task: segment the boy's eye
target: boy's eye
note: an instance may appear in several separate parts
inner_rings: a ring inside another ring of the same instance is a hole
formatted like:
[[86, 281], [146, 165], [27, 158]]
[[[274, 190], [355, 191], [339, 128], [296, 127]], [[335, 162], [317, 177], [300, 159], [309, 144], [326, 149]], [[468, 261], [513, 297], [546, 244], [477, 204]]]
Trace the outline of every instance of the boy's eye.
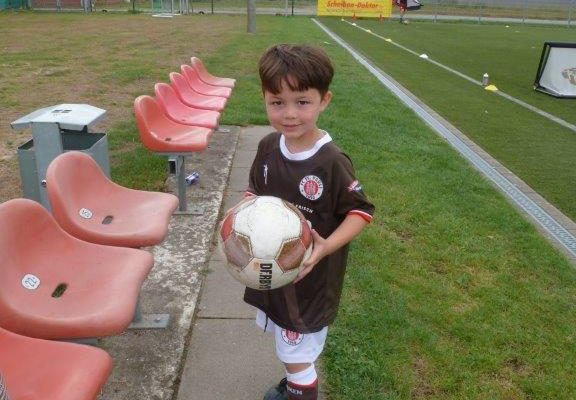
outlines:
[[273, 106], [278, 106], [282, 104], [282, 102], [278, 100], [273, 100], [275, 101], [270, 101], [269, 104]]
[[300, 105], [305, 105], [310, 104], [310, 101], [306, 100], [299, 100], [298, 103]]

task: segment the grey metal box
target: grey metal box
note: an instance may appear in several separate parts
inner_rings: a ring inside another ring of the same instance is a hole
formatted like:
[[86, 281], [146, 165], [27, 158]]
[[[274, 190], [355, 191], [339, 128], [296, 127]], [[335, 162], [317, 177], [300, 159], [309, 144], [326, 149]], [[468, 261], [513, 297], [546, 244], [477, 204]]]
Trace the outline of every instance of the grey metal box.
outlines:
[[[105, 133], [92, 133], [62, 130], [61, 135], [62, 144], [64, 152], [73, 150], [80, 151], [88, 154], [97, 162], [104, 173], [110, 178], [110, 170], [107, 137]], [[41, 192], [42, 180], [42, 175], [37, 171], [36, 154], [33, 138], [18, 147], [18, 155], [22, 188], [24, 197], [35, 201], [42, 202]]]
[[64, 152], [74, 150], [83, 151], [93, 157], [106, 175], [110, 177], [110, 172], [106, 134], [100, 133], [88, 133], [88, 127], [103, 117], [107, 111], [87, 104], [62, 104], [38, 109], [10, 123], [13, 129], [18, 130], [30, 127], [32, 131], [32, 139], [18, 148], [22, 187], [24, 196], [37, 201], [50, 211], [50, 206], [44, 182], [49, 164], [57, 157]]

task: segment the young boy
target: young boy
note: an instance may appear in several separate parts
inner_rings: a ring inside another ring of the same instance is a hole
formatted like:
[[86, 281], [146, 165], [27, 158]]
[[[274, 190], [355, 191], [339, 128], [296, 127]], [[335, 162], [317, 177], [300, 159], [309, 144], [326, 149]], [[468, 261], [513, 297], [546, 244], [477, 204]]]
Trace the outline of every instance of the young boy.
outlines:
[[333, 98], [329, 88], [333, 75], [333, 67], [329, 58], [321, 49], [305, 46], [282, 44], [269, 48], [260, 59], [259, 70], [267, 115], [271, 124], [277, 130], [261, 140], [250, 171], [248, 195], [269, 195], [282, 198], [294, 204], [312, 224], [314, 244], [313, 251], [293, 284], [269, 291], [246, 289], [244, 300], [258, 309], [256, 323], [265, 331], [275, 333], [276, 354], [286, 369], [286, 378], [266, 393], [264, 399], [317, 400], [318, 381], [314, 363], [323, 349], [328, 326], [336, 317], [344, 277], [349, 242], [371, 221], [374, 207], [366, 198], [355, 175], [350, 159], [336, 147], [329, 134], [317, 127], [317, 119]]

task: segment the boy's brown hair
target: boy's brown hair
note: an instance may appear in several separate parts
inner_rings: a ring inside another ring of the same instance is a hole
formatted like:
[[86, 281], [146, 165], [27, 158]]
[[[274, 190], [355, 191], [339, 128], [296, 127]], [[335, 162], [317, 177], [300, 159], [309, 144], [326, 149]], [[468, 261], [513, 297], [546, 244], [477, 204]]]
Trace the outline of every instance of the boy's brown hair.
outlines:
[[327, 54], [320, 48], [305, 45], [285, 44], [278, 44], [267, 49], [260, 59], [259, 68], [262, 90], [275, 94], [280, 93], [283, 81], [291, 91], [304, 91], [310, 89], [317, 89], [322, 97], [327, 93], [334, 74], [334, 68]]

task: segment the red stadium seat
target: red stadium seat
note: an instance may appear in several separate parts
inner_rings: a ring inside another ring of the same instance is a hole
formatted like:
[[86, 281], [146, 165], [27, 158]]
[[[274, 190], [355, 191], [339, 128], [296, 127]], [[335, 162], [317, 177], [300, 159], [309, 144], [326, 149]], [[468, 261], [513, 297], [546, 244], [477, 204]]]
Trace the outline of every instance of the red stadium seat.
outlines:
[[188, 106], [181, 101], [175, 91], [170, 85], [163, 83], [157, 83], [155, 86], [155, 94], [157, 102], [167, 116], [175, 122], [188, 125], [199, 126], [217, 130], [220, 113], [216, 111], [199, 109]]
[[216, 86], [221, 86], [225, 87], [234, 88], [235, 84], [235, 79], [230, 78], [218, 77], [214, 76], [208, 72], [203, 63], [199, 58], [195, 57], [191, 57], [191, 64], [193, 68], [197, 71], [199, 76], [202, 81], [208, 84]]
[[135, 99], [134, 107], [136, 120], [140, 135], [140, 139], [144, 146], [152, 151], [169, 154], [182, 152], [184, 153], [199, 152], [205, 150], [208, 145], [208, 141], [212, 133], [211, 129], [200, 127], [196, 127], [177, 123], [169, 119], [164, 113], [154, 98], [144, 95]]
[[95, 400], [106, 382], [112, 370], [112, 359], [105, 351], [95, 347], [71, 343], [50, 341], [21, 336], [0, 328], [0, 373], [4, 378], [10, 400]]
[[178, 206], [178, 200], [176, 196], [166, 193], [135, 190], [123, 187], [112, 182], [102, 171], [96, 162], [88, 154], [77, 151], [70, 151], [57, 156], [49, 165], [46, 176], [48, 196], [54, 217], [61, 227], [70, 234], [78, 238], [89, 242], [115, 246], [136, 247], [153, 246], [163, 241], [167, 233], [171, 216]]
[[[207, 148], [209, 139], [213, 131], [206, 128], [187, 125], [174, 122], [165, 115], [155, 99], [149, 96], [139, 96], [134, 103], [134, 109], [141, 140], [144, 146], [152, 151], [167, 155], [176, 156], [176, 173], [179, 204], [179, 210], [183, 212], [187, 210], [186, 190], [185, 173], [185, 157], [190, 154], [203, 151]], [[199, 208], [196, 213], [201, 213]]]
[[229, 98], [231, 94], [232, 89], [228, 87], [218, 86], [214, 86], [206, 83], [201, 80], [197, 72], [194, 68], [184, 63], [181, 67], [181, 71], [182, 75], [184, 75], [192, 89], [197, 92], [205, 95], [222, 97]]
[[2, 224], [0, 235], [0, 326], [17, 334], [46, 339], [70, 339], [103, 337], [121, 333], [129, 326], [134, 316], [140, 289], [153, 265], [153, 259], [150, 253], [137, 249], [107, 246], [85, 242], [66, 233], [39, 203], [25, 199], [14, 199], [0, 205], [0, 220]]
[[224, 109], [228, 98], [215, 96], [207, 96], [193, 90], [184, 76], [175, 72], [169, 74], [172, 89], [173, 88], [181, 101], [188, 106], [197, 108], [222, 112]]

